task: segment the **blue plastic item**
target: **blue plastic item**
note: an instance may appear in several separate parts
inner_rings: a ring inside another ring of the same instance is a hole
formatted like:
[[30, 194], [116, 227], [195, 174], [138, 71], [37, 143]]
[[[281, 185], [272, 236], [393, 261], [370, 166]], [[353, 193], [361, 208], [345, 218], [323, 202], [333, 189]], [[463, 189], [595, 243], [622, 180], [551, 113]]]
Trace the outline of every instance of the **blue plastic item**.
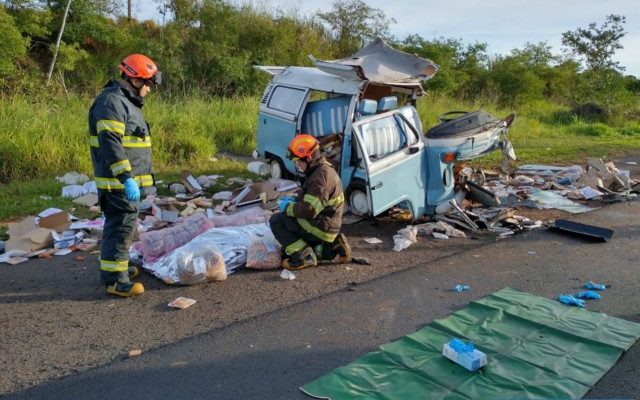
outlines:
[[124, 189], [126, 196], [129, 201], [136, 202], [140, 200], [140, 190], [136, 181], [132, 178], [129, 178], [125, 180], [124, 185]]
[[471, 352], [476, 349], [475, 348], [474, 344], [470, 341], [468, 343], [464, 343], [462, 340], [455, 338], [450, 340], [449, 345], [451, 348], [457, 352], [462, 353], [467, 352]]
[[487, 364], [487, 358], [486, 354], [476, 349], [472, 342], [465, 343], [461, 340], [455, 338], [450, 340], [450, 342], [444, 344], [442, 354], [446, 357], [472, 372], [476, 371], [483, 366]]
[[598, 300], [602, 297], [597, 293], [593, 291], [581, 291], [575, 295], [576, 298], [581, 299], [594, 299]]
[[559, 295], [558, 300], [562, 303], [569, 305], [574, 305], [582, 308], [586, 305], [585, 304], [584, 300], [581, 300], [569, 294], [565, 295]]
[[594, 282], [590, 281], [588, 281], [590, 282], [585, 283], [584, 288], [591, 290], [605, 290], [606, 288], [607, 287], [603, 284], [592, 283]]
[[286, 209], [289, 203], [295, 202], [295, 200], [293, 197], [289, 196], [286, 196], [278, 200], [278, 205], [281, 212], [285, 212]]
[[453, 291], [458, 292], [467, 291], [465, 290], [470, 290], [470, 286], [469, 285], [465, 285], [457, 284], [453, 289]]

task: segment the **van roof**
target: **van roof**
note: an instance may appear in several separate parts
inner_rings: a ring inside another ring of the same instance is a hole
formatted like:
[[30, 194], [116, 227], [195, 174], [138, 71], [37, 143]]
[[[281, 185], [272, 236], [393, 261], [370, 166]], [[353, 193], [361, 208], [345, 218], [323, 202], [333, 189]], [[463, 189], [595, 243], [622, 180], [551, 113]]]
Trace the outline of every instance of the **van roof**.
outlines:
[[430, 60], [394, 49], [382, 40], [378, 38], [348, 58], [324, 61], [309, 56], [316, 67], [297, 67], [255, 66], [259, 70], [270, 73], [273, 77], [273, 83], [287, 84], [329, 92], [349, 94], [359, 93], [369, 82], [377, 85], [401, 87], [416, 90], [418, 94], [422, 94], [421, 82], [429, 79], [437, 73], [439, 67]]

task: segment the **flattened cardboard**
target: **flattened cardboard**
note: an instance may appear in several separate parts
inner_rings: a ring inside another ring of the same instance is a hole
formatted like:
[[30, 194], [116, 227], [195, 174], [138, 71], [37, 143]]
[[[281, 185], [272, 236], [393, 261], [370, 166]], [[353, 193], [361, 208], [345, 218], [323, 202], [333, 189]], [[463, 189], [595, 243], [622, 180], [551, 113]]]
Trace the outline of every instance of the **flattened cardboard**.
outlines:
[[[277, 199], [282, 193], [278, 191], [275, 184], [267, 182], [259, 182], [237, 189], [233, 193], [233, 195], [236, 199], [236, 203], [239, 207], [244, 203], [249, 203], [259, 199], [263, 202], [269, 202]], [[244, 195], [239, 198], [241, 194]], [[264, 194], [264, 196], [260, 195]]]
[[40, 228], [45, 228], [53, 230], [57, 232], [62, 232], [70, 228], [71, 223], [71, 219], [70, 215], [66, 212], [62, 212], [55, 214], [40, 219], [39, 224]]
[[48, 247], [53, 241], [52, 234], [52, 230], [35, 226], [35, 217], [28, 217], [17, 223], [8, 224], [8, 231], [10, 238], [5, 244], [5, 250], [7, 253], [13, 250], [19, 250], [28, 253]]

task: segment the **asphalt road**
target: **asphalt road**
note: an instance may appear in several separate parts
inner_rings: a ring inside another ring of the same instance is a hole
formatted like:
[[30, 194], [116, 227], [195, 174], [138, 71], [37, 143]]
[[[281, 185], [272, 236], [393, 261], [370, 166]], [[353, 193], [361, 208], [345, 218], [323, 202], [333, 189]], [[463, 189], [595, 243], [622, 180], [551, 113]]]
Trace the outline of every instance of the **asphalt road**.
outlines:
[[[391, 236], [402, 224], [386, 222], [371, 227], [368, 221], [346, 229], [356, 248], [356, 255], [369, 256], [375, 265], [325, 266], [298, 272], [295, 281], [280, 280], [276, 271], [233, 274], [226, 282], [190, 287], [169, 287], [148, 276], [142, 276], [148, 292], [138, 298], [121, 300], [106, 297], [98, 283], [93, 261], [77, 262], [70, 256], [54, 261], [39, 260], [32, 263], [0, 268], [0, 359], [0, 389], [7, 399], [71, 399], [150, 398], [177, 399], [289, 399], [306, 398], [297, 388], [381, 345], [417, 330], [436, 318], [441, 318], [475, 300], [504, 287], [513, 287], [553, 299], [560, 293], [576, 291], [584, 281], [590, 280], [612, 284], [600, 301], [588, 303], [590, 309], [640, 323], [640, 201], [612, 205], [574, 218], [580, 221], [615, 229], [615, 236], [609, 243], [592, 243], [544, 230], [540, 230], [499, 241], [490, 236], [442, 241], [424, 239], [399, 254], [389, 251]], [[635, 398], [640, 396], [640, 346], [635, 344], [585, 398]], [[165, 303], [180, 295], [195, 298], [199, 303], [184, 311], [169, 311]], [[458, 283], [471, 284], [471, 292], [455, 293], [448, 290]], [[365, 245], [363, 237], [377, 236], [385, 241], [385, 245]], [[130, 358], [126, 355], [132, 349], [144, 350], [141, 356]]]

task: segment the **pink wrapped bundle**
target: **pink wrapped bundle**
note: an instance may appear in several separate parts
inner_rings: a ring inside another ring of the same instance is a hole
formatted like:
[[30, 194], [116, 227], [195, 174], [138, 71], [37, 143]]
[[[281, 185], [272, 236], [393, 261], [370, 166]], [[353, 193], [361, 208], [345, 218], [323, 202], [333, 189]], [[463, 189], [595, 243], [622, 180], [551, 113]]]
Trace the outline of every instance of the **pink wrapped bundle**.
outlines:
[[172, 227], [157, 231], [146, 232], [140, 235], [141, 250], [144, 256], [144, 261], [153, 261], [177, 248], [182, 246], [190, 241], [197, 236], [214, 227], [214, 223], [201, 213], [197, 213], [188, 217], [181, 223], [177, 224]]

